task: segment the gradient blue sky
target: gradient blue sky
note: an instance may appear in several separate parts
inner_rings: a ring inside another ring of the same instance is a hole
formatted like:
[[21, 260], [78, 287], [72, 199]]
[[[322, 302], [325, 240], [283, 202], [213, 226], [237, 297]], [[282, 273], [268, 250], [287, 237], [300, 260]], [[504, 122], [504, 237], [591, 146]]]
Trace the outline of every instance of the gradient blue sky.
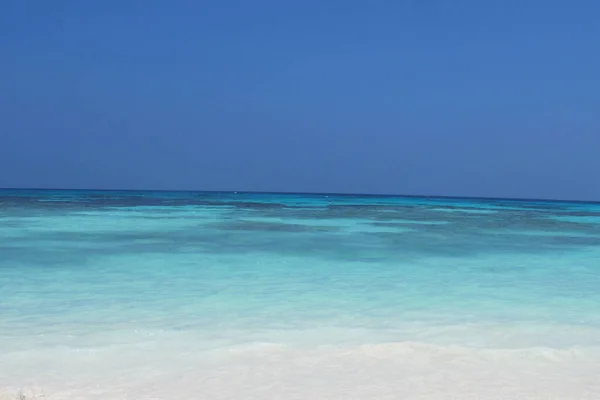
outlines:
[[139, 1], [128, 0], [78, 1], [4, 0], [0, 10], [0, 187], [104, 188], [348, 192], [577, 199], [600, 200], [600, 1], [516, 0], [495, 1], [467, 0], [321, 0]]

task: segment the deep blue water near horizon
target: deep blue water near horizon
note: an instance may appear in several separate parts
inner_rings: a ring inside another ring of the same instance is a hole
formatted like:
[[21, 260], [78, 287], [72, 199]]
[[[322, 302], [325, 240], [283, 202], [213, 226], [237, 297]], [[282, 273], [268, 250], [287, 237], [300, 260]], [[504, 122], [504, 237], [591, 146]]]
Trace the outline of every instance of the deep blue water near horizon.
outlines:
[[403, 199], [430, 199], [448, 202], [454, 201], [459, 202], [469, 201], [488, 202], [504, 202], [551, 203], [574, 204], [600, 205], [600, 200], [596, 201], [569, 199], [535, 198], [515, 198], [464, 196], [418, 195], [381, 193], [377, 194], [369, 193], [304, 192], [274, 192], [221, 190], [170, 190], [106, 189], [75, 189], [53, 188], [14, 188], [6, 187], [0, 188], [0, 192], [4, 197], [13, 196], [31, 196], [38, 197], [42, 195], [61, 195], [70, 194], [74, 195], [105, 194], [113, 194], [135, 196], [175, 197], [204, 196], [255, 196], [286, 197], [293, 196], [311, 198], [335, 197], [340, 198], [357, 198], [368, 199], [372, 198]]
[[[143, 390], [159, 391], [176, 383], [193, 389], [196, 370], [204, 377], [216, 370], [203, 364], [207, 354], [218, 356], [227, 381], [240, 374], [240, 360], [226, 359], [234, 349], [253, 349], [257, 346], [283, 346], [288, 351], [299, 351], [331, 361], [320, 349], [339, 348], [357, 357], [365, 346], [382, 346], [384, 354], [393, 354], [398, 345], [421, 365], [429, 359], [432, 373], [449, 358], [444, 353], [458, 347], [473, 366], [471, 374], [497, 364], [498, 354], [527, 354], [525, 360], [547, 360], [548, 351], [553, 352], [551, 369], [559, 379], [567, 368], [575, 377], [596, 376], [600, 359], [589, 359], [600, 347], [600, 203], [558, 201], [307, 194], [26, 190], [0, 190], [0, 389], [36, 385], [50, 388], [65, 398], [76, 398], [93, 387], [101, 398], [152, 398]], [[231, 396], [218, 384], [210, 398], [242, 398], [257, 382], [250, 380]], [[265, 361], [272, 350], [261, 348], [253, 362], [266, 372], [283, 369], [280, 364]], [[585, 391], [577, 394], [567, 385], [563, 398], [586, 398], [596, 394], [594, 385], [583, 383]], [[298, 394], [297, 398], [330, 398], [321, 394], [335, 391], [324, 384], [317, 392]], [[148, 386], [148, 374], [169, 381]], [[515, 390], [526, 390], [518, 377], [513, 377]], [[448, 382], [438, 386], [440, 399]], [[573, 352], [582, 351], [587, 360], [579, 359]], [[308, 360], [289, 353], [286, 359]], [[128, 376], [130, 380], [117, 382], [116, 376]], [[483, 395], [477, 391], [460, 398]], [[177, 381], [188, 376], [187, 386]], [[118, 357], [127, 353], [127, 363]]]

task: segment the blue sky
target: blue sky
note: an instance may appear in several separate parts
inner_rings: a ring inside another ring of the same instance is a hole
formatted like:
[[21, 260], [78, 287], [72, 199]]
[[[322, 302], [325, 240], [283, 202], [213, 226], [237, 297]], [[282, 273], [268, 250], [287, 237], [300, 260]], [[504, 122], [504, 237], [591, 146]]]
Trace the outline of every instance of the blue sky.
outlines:
[[47, 2], [8, 0], [2, 3], [0, 22], [0, 187], [27, 187], [346, 192], [600, 200], [600, 1], [536, 0], [477, 1], [473, 0], [390, 1], [326, 0], [316, 1], [234, 0], [217, 2], [120, 0]]

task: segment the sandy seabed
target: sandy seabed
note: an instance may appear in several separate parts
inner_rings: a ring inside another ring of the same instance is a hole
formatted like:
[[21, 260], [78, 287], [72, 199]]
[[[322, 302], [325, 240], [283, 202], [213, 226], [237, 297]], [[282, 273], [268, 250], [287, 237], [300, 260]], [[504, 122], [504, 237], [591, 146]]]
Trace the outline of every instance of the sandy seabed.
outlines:
[[[72, 357], [55, 364], [44, 358], [15, 360], [14, 386], [4, 378], [0, 378], [0, 385], [4, 388], [0, 399], [48, 399], [52, 400], [99, 399], [129, 399], [286, 400], [307, 399], [390, 400], [405, 399], [440, 400], [499, 399], [572, 400], [600, 399], [600, 351], [588, 348], [553, 349], [535, 348], [511, 350], [466, 348], [455, 346], [438, 346], [416, 343], [394, 343], [345, 347], [294, 348], [277, 345], [253, 345], [194, 354], [168, 353], [123, 354], [120, 363], [118, 354], [74, 353]], [[28, 372], [38, 371], [36, 377], [28, 376]]]

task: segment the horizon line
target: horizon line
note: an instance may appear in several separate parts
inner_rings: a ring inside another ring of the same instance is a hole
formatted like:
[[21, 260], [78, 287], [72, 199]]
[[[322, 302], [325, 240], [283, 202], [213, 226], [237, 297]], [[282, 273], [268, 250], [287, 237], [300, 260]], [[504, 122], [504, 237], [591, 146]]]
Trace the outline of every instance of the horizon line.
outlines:
[[196, 189], [192, 190], [177, 189], [173, 190], [159, 189], [118, 189], [114, 188], [110, 189], [74, 188], [20, 188], [0, 187], [0, 192], [5, 191], [45, 191], [98, 192], [153, 192], [176, 193], [217, 193], [240, 194], [259, 194], [282, 195], [307, 195], [340, 196], [375, 197], [416, 198], [470, 200], [491, 200], [518, 201], [541, 202], [560, 202], [579, 203], [600, 204], [600, 200], [582, 200], [552, 199], [516, 197], [500, 197], [466, 196], [430, 195], [376, 193], [355, 193], [347, 192], [343, 193], [327, 192], [305, 192], [283, 191], [263, 191], [241, 190], [200, 190]]

